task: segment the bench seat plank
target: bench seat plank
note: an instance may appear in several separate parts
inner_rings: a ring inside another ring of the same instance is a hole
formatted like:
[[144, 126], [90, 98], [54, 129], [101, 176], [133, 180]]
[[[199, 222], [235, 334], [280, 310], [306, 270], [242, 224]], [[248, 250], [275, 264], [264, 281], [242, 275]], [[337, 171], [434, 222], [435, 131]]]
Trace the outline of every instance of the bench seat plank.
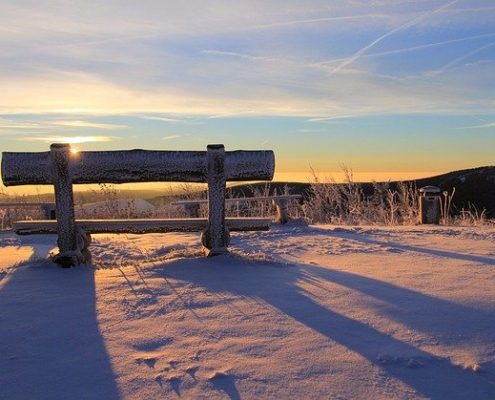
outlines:
[[[182, 218], [178, 219], [76, 219], [76, 224], [88, 233], [133, 233], [137, 234], [152, 233], [181, 232], [199, 232], [206, 229], [208, 220], [205, 218]], [[13, 223], [13, 229], [17, 234], [22, 235], [52, 233], [57, 233], [57, 220], [30, 220], [28, 221], [18, 221]], [[226, 223], [230, 231], [267, 231], [270, 227], [270, 219], [262, 218], [226, 218]]]

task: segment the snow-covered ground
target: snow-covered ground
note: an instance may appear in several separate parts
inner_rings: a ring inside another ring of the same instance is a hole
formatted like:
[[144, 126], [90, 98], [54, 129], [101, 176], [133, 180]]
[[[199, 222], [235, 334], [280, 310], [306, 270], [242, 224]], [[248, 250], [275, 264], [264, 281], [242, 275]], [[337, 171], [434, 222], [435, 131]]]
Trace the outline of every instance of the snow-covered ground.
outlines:
[[298, 226], [292, 225], [266, 232], [233, 235], [231, 256], [203, 258], [197, 234], [95, 235], [92, 248], [95, 265], [63, 270], [44, 259], [55, 244], [55, 236], [18, 237], [9, 233], [0, 234], [0, 399], [155, 399], [159, 398], [230, 399], [495, 399], [495, 228], [409, 227], [385, 228], [368, 227]]

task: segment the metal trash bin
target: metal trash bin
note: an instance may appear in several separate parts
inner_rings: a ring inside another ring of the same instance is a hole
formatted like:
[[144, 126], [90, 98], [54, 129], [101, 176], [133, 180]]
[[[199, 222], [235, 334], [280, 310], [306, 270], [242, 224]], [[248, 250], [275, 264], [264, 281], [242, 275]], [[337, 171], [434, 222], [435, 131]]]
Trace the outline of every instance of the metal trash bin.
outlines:
[[434, 186], [426, 186], [419, 189], [420, 194], [419, 201], [419, 224], [439, 224], [441, 215], [441, 188]]

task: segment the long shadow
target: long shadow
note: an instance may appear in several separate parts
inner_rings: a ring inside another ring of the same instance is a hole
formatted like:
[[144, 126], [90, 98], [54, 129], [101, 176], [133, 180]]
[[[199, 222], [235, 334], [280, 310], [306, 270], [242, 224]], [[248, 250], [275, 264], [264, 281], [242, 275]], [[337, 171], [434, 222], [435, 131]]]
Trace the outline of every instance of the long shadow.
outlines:
[[334, 231], [312, 228], [312, 229], [317, 231], [318, 234], [325, 234], [329, 236], [339, 237], [367, 244], [391, 247], [400, 250], [421, 253], [441, 257], [456, 259], [490, 265], [495, 265], [495, 258], [462, 253], [424, 247], [415, 246], [394, 242], [384, 242], [372, 239], [367, 234], [341, 231]]
[[[375, 279], [352, 273], [329, 268], [324, 268], [311, 265], [301, 265], [301, 274], [300, 279], [313, 283], [321, 279], [344, 286], [356, 291], [363, 293], [380, 301], [376, 306], [380, 313], [417, 331], [422, 332], [434, 337], [460, 343], [479, 339], [490, 342], [494, 341], [495, 323], [495, 311], [482, 310], [434, 297], [412, 290]], [[451, 333], [454, 327], [455, 336]]]
[[[324, 268], [312, 265], [301, 264], [301, 276], [298, 278], [317, 285], [318, 278], [338, 284], [363, 293], [380, 301], [376, 306], [382, 314], [415, 330], [434, 336], [440, 336], [440, 339], [447, 340], [451, 343], [464, 343], [477, 339], [492, 342], [495, 330], [495, 310], [483, 310], [444, 300], [379, 280], [348, 272], [337, 270], [330, 267]], [[300, 235], [305, 235], [309, 232], [339, 237], [375, 245], [397, 246], [412, 251], [427, 251], [436, 252], [436, 250], [422, 249], [417, 247], [377, 241], [370, 239], [363, 234], [343, 230], [331, 231], [314, 227], [308, 227], [300, 231]], [[254, 251], [261, 251], [257, 243], [251, 245], [250, 249]], [[482, 257], [474, 256], [470, 261], [481, 262]], [[452, 335], [452, 326], [455, 326], [456, 336]], [[455, 259], [461, 255], [456, 254]]]
[[[153, 274], [164, 279], [171, 278], [191, 283], [212, 292], [240, 295], [261, 300], [273, 306], [290, 317], [360, 355], [392, 377], [400, 380], [416, 390], [420, 394], [432, 399], [449, 399], [453, 400], [470, 398], [483, 399], [495, 399], [495, 379], [491, 371], [481, 375], [453, 366], [448, 359], [442, 359], [379, 331], [365, 324], [347, 317], [339, 312], [325, 307], [312, 299], [309, 294], [299, 287], [300, 280], [307, 279], [307, 274], [312, 272], [301, 266], [259, 265], [236, 257], [220, 258], [211, 260], [177, 260], [154, 269]], [[352, 283], [353, 276], [349, 274], [346, 278], [349, 287], [363, 285], [356, 279], [358, 283]], [[409, 291], [406, 295], [414, 297], [415, 292]], [[401, 288], [397, 287], [395, 293], [400, 293]], [[329, 275], [325, 279], [332, 280]]]
[[94, 275], [91, 267], [81, 267], [68, 270], [62, 269], [47, 261], [30, 263], [16, 268], [0, 285], [0, 397], [6, 399], [119, 399], [120, 395], [105, 345], [99, 330], [96, 314], [96, 305]]

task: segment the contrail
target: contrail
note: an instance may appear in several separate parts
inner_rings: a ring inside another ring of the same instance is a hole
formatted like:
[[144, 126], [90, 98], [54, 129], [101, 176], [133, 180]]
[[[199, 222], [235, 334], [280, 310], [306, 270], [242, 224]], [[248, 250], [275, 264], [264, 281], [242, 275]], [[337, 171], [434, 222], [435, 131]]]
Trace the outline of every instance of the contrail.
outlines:
[[343, 20], [341, 21], [350, 20], [360, 19], [377, 18], [390, 18], [390, 16], [385, 14], [362, 14], [360, 15], [353, 15], [341, 16], [325, 17], [310, 19], [297, 20], [276, 22], [267, 24], [254, 25], [249, 29], [260, 29], [282, 27], [296, 25], [300, 25], [317, 23], [326, 22], [336, 21]]
[[[484, 34], [471, 36], [467, 37], [432, 43], [399, 49], [392, 50], [362, 55], [361, 58], [370, 58], [382, 56], [398, 54], [440, 46], [455, 43], [473, 40], [485, 38], [494, 37], [495, 33]], [[318, 62], [317, 64], [322, 65], [331, 64], [344, 61], [348, 58], [340, 58], [336, 59]]]
[[423, 14], [404, 24], [397, 27], [381, 36], [366, 46], [359, 50], [355, 53], [349, 58], [340, 65], [335, 68], [331, 73], [332, 74], [336, 73], [357, 60], [363, 54], [368, 50], [388, 37], [400, 31], [408, 28], [417, 24], [425, 19], [430, 17], [435, 14], [445, 9], [460, 1], [458, 0], [454, 0], [436, 9]]
[[254, 61], [263, 60], [274, 60], [278, 61], [278, 59], [261, 56], [255, 56], [247, 54], [236, 52], [225, 51], [213, 50], [201, 50], [200, 53], [203, 54], [213, 55], [226, 56], [241, 58], [250, 60]]
[[464, 60], [486, 49], [494, 46], [495, 42], [492, 42], [473, 50], [462, 56], [457, 58], [450, 62], [445, 65], [438, 70], [437, 70], [430, 72], [430, 76], [435, 76], [440, 74], [444, 72], [451, 67]]

